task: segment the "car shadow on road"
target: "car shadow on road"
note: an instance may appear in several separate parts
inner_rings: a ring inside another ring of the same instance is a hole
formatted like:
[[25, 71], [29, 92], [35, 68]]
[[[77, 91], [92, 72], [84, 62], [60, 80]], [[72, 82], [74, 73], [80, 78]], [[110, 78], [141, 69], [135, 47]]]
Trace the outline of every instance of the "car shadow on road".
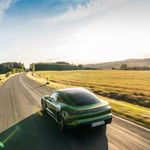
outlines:
[[14, 125], [0, 134], [0, 149], [9, 150], [108, 150], [108, 142], [106, 134], [106, 127], [104, 126], [96, 128], [80, 128], [77, 130], [68, 130], [65, 132], [60, 132], [58, 128], [56, 123], [46, 114], [44, 114], [40, 111], [25, 119]]

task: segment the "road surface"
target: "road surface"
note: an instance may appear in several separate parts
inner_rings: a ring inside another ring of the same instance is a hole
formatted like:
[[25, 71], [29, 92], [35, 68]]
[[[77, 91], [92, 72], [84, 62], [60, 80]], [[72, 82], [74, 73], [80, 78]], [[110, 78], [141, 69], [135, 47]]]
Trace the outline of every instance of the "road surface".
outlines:
[[5, 82], [0, 88], [0, 149], [13, 150], [150, 150], [150, 130], [143, 128], [124, 120], [117, 117], [113, 117], [113, 121], [111, 125], [104, 126], [96, 128], [81, 128], [76, 131], [68, 131], [64, 133], [60, 132], [58, 128], [56, 123], [47, 115], [41, 113], [40, 99], [42, 95], [52, 92], [49, 88], [44, 85], [41, 85], [27, 78], [25, 74], [18, 74]]

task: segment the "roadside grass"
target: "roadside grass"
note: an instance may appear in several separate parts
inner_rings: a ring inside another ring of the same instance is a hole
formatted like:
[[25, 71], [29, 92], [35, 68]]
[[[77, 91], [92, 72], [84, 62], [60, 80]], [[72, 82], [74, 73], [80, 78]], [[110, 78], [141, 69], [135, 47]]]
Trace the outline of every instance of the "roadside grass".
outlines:
[[5, 74], [0, 74], [0, 84], [2, 84], [6, 79], [7, 78]]
[[17, 74], [19, 73], [14, 73], [8, 72], [5, 74], [0, 74], [0, 86], [2, 84], [8, 79]]
[[[46, 85], [53, 89], [58, 89], [62, 88], [71, 87], [81, 86], [86, 88], [93, 92], [98, 96], [108, 101], [112, 107], [112, 109], [113, 113], [138, 123], [149, 128], [150, 128], [150, 112], [149, 107], [150, 99], [149, 101], [150, 93], [150, 72], [146, 71], [101, 71], [97, 70], [91, 71], [84, 70], [80, 71], [48, 71], [38, 72], [34, 73], [33, 77], [30, 72], [27, 75], [28, 77], [33, 79], [42, 84], [48, 84]], [[116, 98], [116, 93], [120, 94], [122, 96]], [[136, 100], [135, 102], [135, 98], [136, 96]], [[145, 106], [147, 107], [143, 107], [143, 105]]]
[[100, 96], [97, 96], [100, 98], [105, 100], [109, 102], [112, 108], [113, 113], [119, 116], [127, 119], [136, 123], [144, 126], [150, 128], [150, 112], [149, 108], [144, 107], [132, 104], [126, 102], [120, 101], [113, 99], [108, 98]]

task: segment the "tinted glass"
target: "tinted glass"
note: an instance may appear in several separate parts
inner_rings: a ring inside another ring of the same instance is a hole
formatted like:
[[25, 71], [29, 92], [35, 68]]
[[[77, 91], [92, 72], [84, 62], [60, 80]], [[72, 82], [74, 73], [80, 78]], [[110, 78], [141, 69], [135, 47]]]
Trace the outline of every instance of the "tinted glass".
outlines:
[[58, 94], [57, 101], [63, 103], [64, 103], [64, 99], [59, 95]]
[[56, 93], [54, 93], [49, 97], [55, 101], [57, 101], [58, 94]]
[[82, 106], [86, 105], [93, 104], [100, 102], [97, 97], [90, 93], [91, 92], [86, 91], [82, 90], [84, 91], [76, 90], [78, 91], [66, 91], [66, 93], [74, 104], [78, 106]]

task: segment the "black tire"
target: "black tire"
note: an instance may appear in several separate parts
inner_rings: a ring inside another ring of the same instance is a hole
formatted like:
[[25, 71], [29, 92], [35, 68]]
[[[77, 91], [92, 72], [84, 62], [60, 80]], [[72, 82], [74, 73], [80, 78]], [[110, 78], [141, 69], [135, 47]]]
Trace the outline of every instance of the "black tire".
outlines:
[[41, 101], [41, 105], [43, 113], [44, 112], [46, 111], [45, 103], [42, 99]]
[[57, 119], [57, 123], [60, 130], [61, 131], [63, 132], [65, 130], [65, 126], [63, 117], [61, 113], [58, 113]]

